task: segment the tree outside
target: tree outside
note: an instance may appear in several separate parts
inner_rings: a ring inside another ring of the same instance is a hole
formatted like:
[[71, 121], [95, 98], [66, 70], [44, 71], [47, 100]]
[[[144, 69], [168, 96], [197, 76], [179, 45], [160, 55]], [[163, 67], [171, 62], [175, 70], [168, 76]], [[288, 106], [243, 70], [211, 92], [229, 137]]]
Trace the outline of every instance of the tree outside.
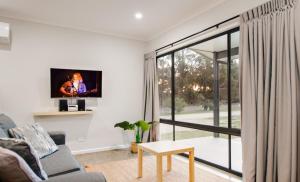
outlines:
[[[197, 118], [197, 116], [194, 117], [195, 122], [203, 124], [213, 124], [213, 116], [212, 114], [214, 109], [214, 105], [213, 101], [214, 97], [214, 70], [213, 53], [208, 53], [202, 54], [191, 49], [187, 48], [179, 51], [175, 52], [174, 56], [175, 78], [175, 109], [176, 117], [181, 118], [181, 115], [203, 113], [209, 113], [208, 115]], [[162, 118], [171, 119], [171, 68], [172, 64], [170, 55], [158, 59], [157, 63], [158, 67], [159, 89], [160, 98], [161, 116]], [[226, 127], [227, 121], [227, 114], [223, 114], [229, 111], [227, 107], [228, 103], [227, 85], [228, 81], [227, 65], [225, 61], [225, 64], [219, 64], [219, 77], [217, 78], [219, 81], [219, 111], [224, 113], [220, 114], [220, 125]], [[237, 111], [239, 110], [238, 69], [239, 64], [238, 59], [233, 59], [231, 62], [231, 89], [232, 111]], [[239, 116], [235, 117], [233, 115], [233, 125], [237, 127], [240, 125]]]

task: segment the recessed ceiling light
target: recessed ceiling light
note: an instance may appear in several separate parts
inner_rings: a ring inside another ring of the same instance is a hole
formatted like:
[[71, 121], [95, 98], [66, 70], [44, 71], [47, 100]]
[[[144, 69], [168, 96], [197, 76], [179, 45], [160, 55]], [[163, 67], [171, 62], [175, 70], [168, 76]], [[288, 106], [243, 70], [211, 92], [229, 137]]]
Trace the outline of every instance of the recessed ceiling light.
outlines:
[[139, 20], [143, 18], [143, 14], [139, 12], [138, 12], [136, 13], [135, 14], [135, 18]]

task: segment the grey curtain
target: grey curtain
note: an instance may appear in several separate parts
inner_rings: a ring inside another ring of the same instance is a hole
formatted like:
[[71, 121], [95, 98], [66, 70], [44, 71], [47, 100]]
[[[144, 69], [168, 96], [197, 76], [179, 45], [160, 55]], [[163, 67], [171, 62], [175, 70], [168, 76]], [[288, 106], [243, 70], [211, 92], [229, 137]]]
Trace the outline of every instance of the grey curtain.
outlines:
[[159, 114], [160, 116], [159, 109], [159, 99], [158, 86], [158, 82], [156, 68], [156, 52], [152, 52], [145, 55], [144, 70], [144, 120], [152, 122], [151, 129], [150, 127], [150, 132], [147, 132], [148, 136], [147, 140], [150, 141], [155, 141], [159, 140]]
[[241, 15], [240, 58], [241, 62], [240, 71], [240, 86], [242, 113], [242, 136], [243, 158], [243, 178], [245, 182], [295, 182], [300, 181], [300, 97], [299, 81], [300, 79], [299, 69], [300, 71], [300, 37], [299, 24], [300, 20], [299, 5], [296, 0], [274, 0]]

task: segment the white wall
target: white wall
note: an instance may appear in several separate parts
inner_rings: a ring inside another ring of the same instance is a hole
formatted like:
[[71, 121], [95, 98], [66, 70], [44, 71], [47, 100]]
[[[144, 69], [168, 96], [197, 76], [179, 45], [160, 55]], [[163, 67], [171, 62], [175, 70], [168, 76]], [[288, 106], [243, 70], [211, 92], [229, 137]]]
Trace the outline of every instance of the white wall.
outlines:
[[148, 43], [146, 48], [147, 52], [149, 52], [171, 43], [185, 37], [209, 27], [214, 25], [227, 19], [242, 13], [270, 0], [226, 0], [221, 4], [214, 8], [209, 10], [206, 12], [195, 17], [184, 23], [179, 25], [155, 38]]
[[[4, 112], [15, 120], [19, 126], [36, 121], [43, 125], [47, 130], [61, 130], [67, 132], [67, 142], [73, 151], [112, 147], [125, 144], [122, 133], [120, 129], [113, 128], [114, 123], [126, 120], [137, 120], [142, 118], [143, 62], [144, 47], [145, 43], [132, 40], [68, 29], [40, 24], [4, 18], [0, 18], [0, 21], [11, 23], [12, 37], [12, 45], [10, 51], [0, 50], [0, 113]], [[88, 99], [88, 106], [93, 106], [96, 110], [93, 115], [81, 116], [64, 116], [33, 118], [32, 112], [37, 111], [41, 111], [57, 107], [57, 100], [50, 98], [50, 67], [59, 68], [90, 69], [99, 69], [103, 71], [103, 98], [99, 99]]]

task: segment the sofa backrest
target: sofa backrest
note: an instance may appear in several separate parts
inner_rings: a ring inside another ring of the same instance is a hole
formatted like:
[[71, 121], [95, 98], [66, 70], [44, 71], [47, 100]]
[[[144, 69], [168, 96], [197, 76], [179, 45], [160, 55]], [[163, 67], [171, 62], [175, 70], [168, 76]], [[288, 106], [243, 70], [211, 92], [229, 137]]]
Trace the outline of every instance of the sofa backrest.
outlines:
[[0, 127], [3, 131], [7, 138], [8, 136], [9, 138], [9, 134], [8, 130], [11, 128], [17, 127], [16, 126], [12, 119], [7, 116], [4, 114], [0, 114]]

